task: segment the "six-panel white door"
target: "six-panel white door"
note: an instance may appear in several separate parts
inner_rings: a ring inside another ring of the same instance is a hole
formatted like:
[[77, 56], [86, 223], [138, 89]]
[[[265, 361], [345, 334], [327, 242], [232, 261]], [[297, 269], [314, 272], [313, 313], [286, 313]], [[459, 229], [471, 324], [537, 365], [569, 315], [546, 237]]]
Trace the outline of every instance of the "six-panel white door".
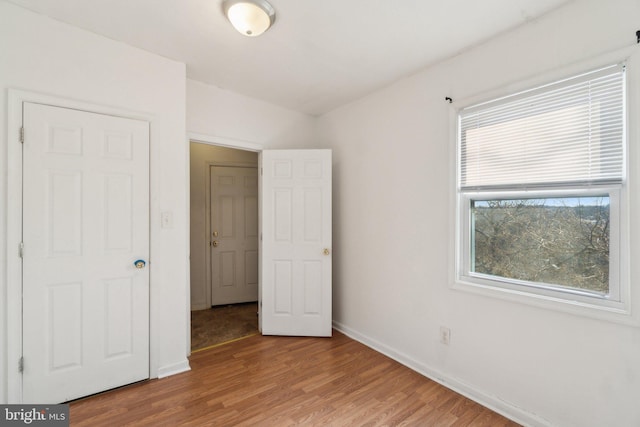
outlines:
[[210, 166], [211, 190], [211, 249], [212, 305], [228, 304], [257, 301], [258, 297], [258, 175], [256, 167]]
[[149, 250], [149, 154], [149, 126], [147, 122], [25, 102], [23, 121], [25, 131], [24, 156], [23, 240], [24, 244], [23, 269], [23, 403], [58, 403], [149, 378], [149, 267], [133, 264], [138, 259], [148, 262]]
[[262, 171], [261, 182], [261, 226], [260, 303], [260, 325], [262, 333], [268, 335], [332, 336], [332, 294], [331, 283], [332, 265], [331, 248], [332, 236], [331, 213], [331, 150], [264, 150], [260, 157]]

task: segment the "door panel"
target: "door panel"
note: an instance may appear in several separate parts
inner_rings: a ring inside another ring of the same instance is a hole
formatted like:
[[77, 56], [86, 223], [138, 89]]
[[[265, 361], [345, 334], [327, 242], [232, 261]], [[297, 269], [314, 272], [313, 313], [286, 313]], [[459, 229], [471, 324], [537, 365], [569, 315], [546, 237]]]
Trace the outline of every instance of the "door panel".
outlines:
[[261, 231], [262, 235], [261, 250], [260, 325], [263, 335], [290, 335], [331, 336], [332, 307], [331, 298], [331, 150], [264, 150], [261, 155]]
[[256, 167], [210, 166], [211, 208], [211, 279], [212, 305], [218, 305], [257, 301], [258, 297], [258, 260], [257, 256], [258, 242], [258, 179]]
[[[50, 368], [50, 373], [54, 374], [61, 371], [80, 368], [82, 364], [82, 351], [83, 347], [82, 328], [82, 283], [73, 283], [51, 284], [47, 288], [46, 302], [46, 311], [49, 316], [48, 320], [50, 331], [47, 337], [47, 352], [50, 358], [46, 362]], [[55, 339], [63, 335], [64, 339]]]
[[23, 153], [23, 236], [24, 246], [23, 269], [23, 403], [58, 403], [144, 379], [149, 377], [149, 274], [147, 268], [137, 270], [132, 263], [137, 259], [149, 260], [148, 172], [149, 127], [147, 122], [25, 102], [23, 118], [25, 131]]

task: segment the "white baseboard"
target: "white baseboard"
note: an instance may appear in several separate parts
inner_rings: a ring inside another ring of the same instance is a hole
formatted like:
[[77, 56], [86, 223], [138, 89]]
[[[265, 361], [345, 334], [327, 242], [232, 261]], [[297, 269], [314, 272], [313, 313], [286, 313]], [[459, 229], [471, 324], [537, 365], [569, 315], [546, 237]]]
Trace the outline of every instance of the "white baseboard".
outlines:
[[333, 321], [333, 327], [353, 339], [379, 352], [426, 377], [514, 421], [524, 426], [537, 427], [551, 427], [552, 425], [549, 421], [522, 409], [493, 395], [488, 394], [473, 386], [455, 378], [451, 377], [440, 371], [424, 364], [403, 353], [399, 352], [376, 340], [371, 338], [336, 321]]
[[158, 370], [158, 378], [163, 378], [184, 372], [190, 371], [190, 367], [188, 359], [181, 361], [181, 362], [166, 366], [160, 367]]

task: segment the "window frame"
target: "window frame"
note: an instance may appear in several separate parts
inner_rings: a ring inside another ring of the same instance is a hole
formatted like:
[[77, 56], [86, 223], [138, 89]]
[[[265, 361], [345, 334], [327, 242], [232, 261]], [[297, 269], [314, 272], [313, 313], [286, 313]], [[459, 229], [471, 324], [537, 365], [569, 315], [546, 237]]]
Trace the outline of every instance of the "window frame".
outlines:
[[[452, 288], [478, 294], [612, 321], [637, 324], [639, 319], [632, 319], [631, 307], [630, 264], [630, 213], [628, 172], [630, 140], [628, 127], [631, 107], [628, 100], [629, 82], [627, 77], [623, 92], [624, 118], [625, 122], [623, 140], [625, 157], [623, 167], [625, 171], [622, 183], [597, 183], [538, 186], [529, 189], [516, 187], [481, 189], [461, 189], [460, 182], [460, 112], [467, 107], [519, 95], [524, 91], [510, 90], [510, 93], [500, 93], [496, 96], [477, 99], [452, 107], [450, 116], [455, 150], [454, 161], [454, 196], [452, 204], [455, 220], [451, 230], [454, 236], [452, 269], [453, 273]], [[471, 200], [482, 200], [518, 198], [579, 197], [607, 193], [610, 198], [610, 265], [609, 296], [604, 297], [590, 292], [531, 283], [470, 272], [471, 244]], [[578, 71], [563, 80], [550, 78], [529, 87], [536, 89], [588, 73]]]

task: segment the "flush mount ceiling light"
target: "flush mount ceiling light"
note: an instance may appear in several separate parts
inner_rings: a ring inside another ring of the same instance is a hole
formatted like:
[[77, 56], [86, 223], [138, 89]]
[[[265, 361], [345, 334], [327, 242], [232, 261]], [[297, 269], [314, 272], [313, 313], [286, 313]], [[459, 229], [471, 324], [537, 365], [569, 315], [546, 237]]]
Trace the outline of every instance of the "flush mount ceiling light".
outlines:
[[275, 9], [265, 0], [225, 0], [223, 3], [223, 9], [225, 14], [233, 26], [243, 35], [254, 37], [259, 35], [268, 30], [275, 20]]

